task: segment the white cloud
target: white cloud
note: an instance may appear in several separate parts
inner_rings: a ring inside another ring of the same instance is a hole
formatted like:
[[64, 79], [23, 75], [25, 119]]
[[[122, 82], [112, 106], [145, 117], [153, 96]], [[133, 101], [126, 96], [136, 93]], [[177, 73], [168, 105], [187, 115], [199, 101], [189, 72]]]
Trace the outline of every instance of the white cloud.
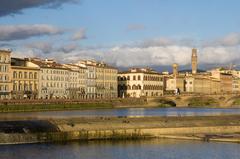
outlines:
[[[180, 65], [186, 65], [190, 64], [191, 60], [191, 52], [192, 48], [191, 45], [184, 45], [181, 40], [171, 40], [163, 38], [159, 38], [160, 40], [155, 39], [146, 41], [139, 43], [133, 43], [133, 45], [121, 46], [122, 45], [116, 46], [96, 49], [95, 47], [87, 47], [83, 48], [76, 44], [69, 44], [62, 47], [54, 47], [53, 51], [47, 55], [48, 57], [57, 59], [59, 61], [65, 63], [72, 62], [76, 62], [81, 59], [94, 59], [104, 61], [110, 64], [120, 67], [146, 66], [153, 66], [170, 65], [174, 63], [178, 63]], [[199, 53], [198, 51], [199, 62], [201, 65], [218, 64], [224, 65], [231, 63], [237, 63], [240, 59], [240, 46], [219, 46], [214, 45], [210, 46], [204, 46], [198, 47]], [[43, 54], [42, 54], [40, 56], [47, 56]]]

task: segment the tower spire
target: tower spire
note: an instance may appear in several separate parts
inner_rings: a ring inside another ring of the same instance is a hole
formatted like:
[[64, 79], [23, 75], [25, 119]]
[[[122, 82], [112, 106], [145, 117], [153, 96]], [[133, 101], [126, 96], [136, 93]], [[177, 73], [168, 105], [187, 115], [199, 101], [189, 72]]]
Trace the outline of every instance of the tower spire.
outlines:
[[192, 50], [191, 65], [192, 63], [192, 74], [196, 74], [197, 72], [197, 64], [198, 66], [197, 59], [197, 50], [198, 49], [194, 48]]

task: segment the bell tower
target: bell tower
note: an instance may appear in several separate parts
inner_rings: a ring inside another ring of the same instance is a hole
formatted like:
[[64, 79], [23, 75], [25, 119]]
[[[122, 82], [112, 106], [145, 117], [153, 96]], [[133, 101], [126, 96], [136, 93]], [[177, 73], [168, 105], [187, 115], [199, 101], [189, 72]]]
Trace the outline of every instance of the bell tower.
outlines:
[[178, 64], [174, 63], [172, 66], [173, 70], [173, 74], [175, 78], [178, 74]]
[[197, 64], [198, 66], [197, 61], [197, 50], [198, 49], [194, 48], [192, 50], [191, 65], [192, 63], [192, 74], [196, 74], [197, 72]]

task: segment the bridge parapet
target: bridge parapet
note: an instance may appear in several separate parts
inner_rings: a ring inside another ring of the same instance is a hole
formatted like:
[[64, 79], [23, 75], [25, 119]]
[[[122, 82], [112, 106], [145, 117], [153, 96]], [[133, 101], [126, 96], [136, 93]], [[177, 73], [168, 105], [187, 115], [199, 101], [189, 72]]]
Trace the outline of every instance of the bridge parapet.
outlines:
[[[217, 103], [218, 104], [213, 106], [225, 107], [229, 107], [232, 106], [233, 102], [237, 99], [239, 98], [240, 100], [240, 95], [238, 94], [222, 94], [200, 95], [196, 94], [190, 95], [183, 94], [185, 95], [168, 95], [160, 97], [158, 97], [148, 98], [148, 100], [155, 101], [158, 99], [170, 101], [174, 102], [176, 105], [176, 107], [187, 107], [189, 104], [191, 99], [206, 100], [206, 103], [211, 101], [216, 101], [212, 103], [215, 104]], [[209, 104], [211, 103], [207, 103]]]

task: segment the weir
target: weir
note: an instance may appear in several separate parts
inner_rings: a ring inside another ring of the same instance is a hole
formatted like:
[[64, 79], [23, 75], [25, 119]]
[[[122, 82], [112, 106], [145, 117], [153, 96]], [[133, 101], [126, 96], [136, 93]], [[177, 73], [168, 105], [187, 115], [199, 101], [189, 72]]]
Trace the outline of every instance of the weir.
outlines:
[[[116, 140], [135, 139], [158, 138], [168, 138], [191, 139], [206, 140], [206, 136], [209, 142], [212, 135], [214, 140], [236, 142], [240, 142], [240, 124], [239, 115], [234, 116], [188, 117], [151, 117], [131, 118], [123, 117], [119, 118], [115, 117], [101, 118], [83, 118], [61, 119], [49, 120], [43, 121], [48, 125], [53, 125], [57, 127], [57, 129], [35, 132], [29, 132], [24, 131], [22, 132], [2, 132], [0, 135], [0, 144], [11, 144], [28, 143], [51, 142], [58, 142], [76, 140]], [[223, 134], [228, 135], [227, 137], [221, 136]]]

